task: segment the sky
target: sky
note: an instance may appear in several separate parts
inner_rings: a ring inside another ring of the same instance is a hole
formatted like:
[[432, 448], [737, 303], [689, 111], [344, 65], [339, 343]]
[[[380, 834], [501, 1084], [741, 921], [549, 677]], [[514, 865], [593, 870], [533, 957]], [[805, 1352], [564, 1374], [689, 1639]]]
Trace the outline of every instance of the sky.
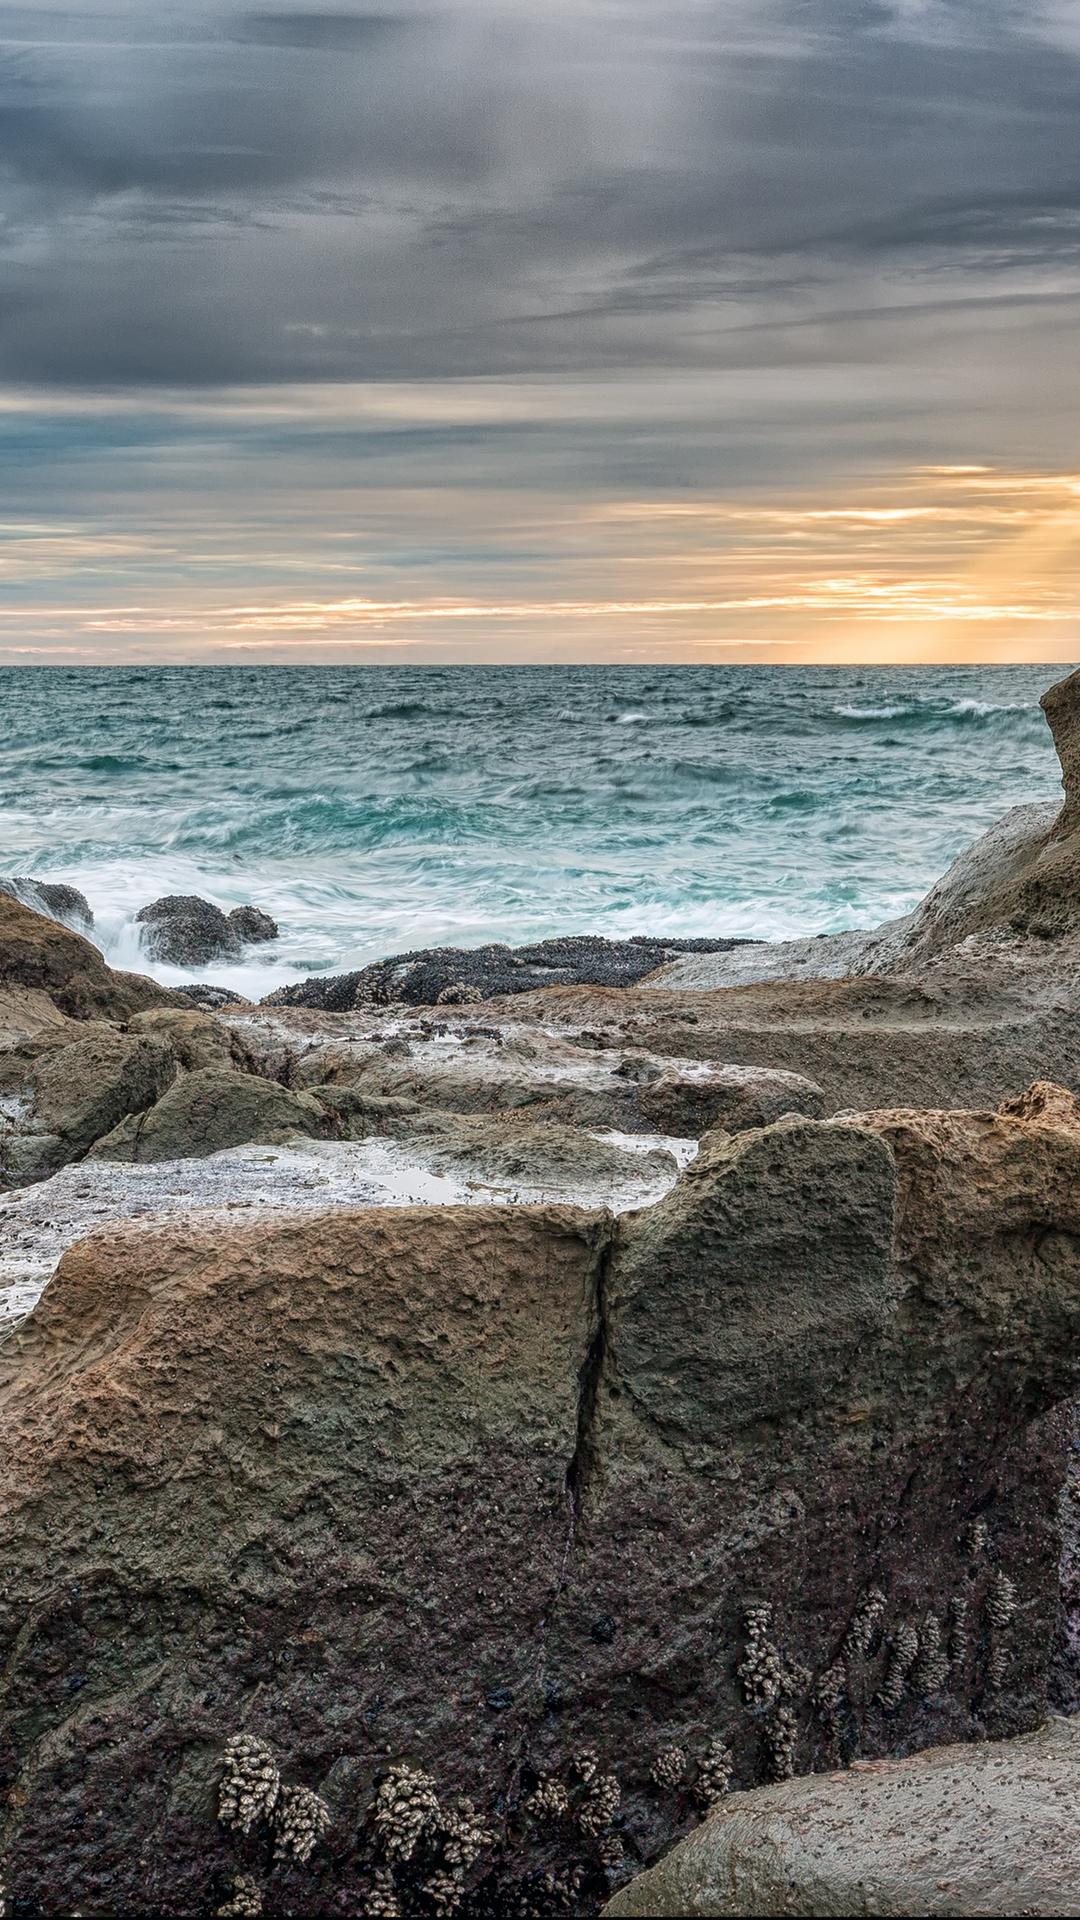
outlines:
[[377, 0], [374, 9], [92, 0], [70, 6], [11, 1], [0, 21], [0, 663], [709, 661], [876, 662], [1080, 659], [1080, 0], [545, 0]]

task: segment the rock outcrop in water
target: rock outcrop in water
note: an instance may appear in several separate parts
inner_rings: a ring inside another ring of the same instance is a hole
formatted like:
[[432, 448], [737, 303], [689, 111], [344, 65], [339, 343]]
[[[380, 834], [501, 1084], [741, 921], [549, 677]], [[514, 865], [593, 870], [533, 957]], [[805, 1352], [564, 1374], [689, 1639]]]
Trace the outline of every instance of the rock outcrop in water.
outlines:
[[0, 880], [0, 893], [14, 898], [34, 910], [84, 933], [93, 930], [94, 917], [88, 901], [79, 890], [66, 884], [45, 882], [24, 876]]
[[392, 957], [343, 976], [315, 976], [267, 996], [266, 1004], [343, 1012], [367, 1006], [456, 1006], [555, 986], [586, 985], [606, 987], [630, 987], [678, 954], [725, 952], [748, 943], [736, 940], [663, 940], [643, 936], [616, 942], [590, 935], [552, 939], [513, 949], [499, 944], [470, 949], [436, 948]]
[[247, 944], [268, 942], [278, 937], [278, 928], [270, 916], [250, 905], [235, 909], [227, 915], [214, 904], [195, 896], [165, 896], [140, 910], [135, 923], [145, 929], [143, 936], [150, 959], [177, 967], [200, 966], [223, 960], [240, 959]]

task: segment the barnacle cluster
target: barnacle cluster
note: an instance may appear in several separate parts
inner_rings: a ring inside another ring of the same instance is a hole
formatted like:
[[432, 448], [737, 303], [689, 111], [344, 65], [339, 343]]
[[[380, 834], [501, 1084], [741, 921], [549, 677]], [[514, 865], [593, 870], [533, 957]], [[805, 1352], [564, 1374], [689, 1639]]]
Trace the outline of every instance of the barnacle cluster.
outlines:
[[565, 1785], [555, 1776], [542, 1776], [525, 1803], [526, 1810], [537, 1823], [553, 1823], [565, 1818], [569, 1811], [570, 1799]]
[[444, 1866], [460, 1880], [470, 1871], [485, 1850], [494, 1844], [494, 1836], [477, 1814], [471, 1800], [461, 1800], [456, 1808], [442, 1814], [439, 1821]]
[[585, 1748], [577, 1751], [572, 1757], [570, 1763], [570, 1772], [578, 1779], [586, 1784], [592, 1781], [598, 1772], [600, 1764], [598, 1753], [592, 1748]]
[[879, 1705], [886, 1711], [893, 1711], [900, 1705], [919, 1654], [919, 1635], [911, 1622], [902, 1621], [890, 1638], [884, 1678], [876, 1697]]
[[613, 1821], [619, 1810], [621, 1799], [620, 1783], [614, 1774], [597, 1774], [592, 1780], [576, 1814], [577, 1823], [583, 1833], [591, 1840], [598, 1841]]
[[986, 1603], [986, 1614], [992, 1628], [1001, 1630], [1009, 1625], [1017, 1610], [1017, 1596], [1014, 1582], [1005, 1572], [999, 1571], [995, 1575], [987, 1594]]
[[216, 1920], [257, 1920], [263, 1910], [263, 1897], [259, 1885], [249, 1873], [239, 1873], [233, 1880], [230, 1898], [216, 1908]]
[[966, 1596], [958, 1595], [951, 1600], [949, 1618], [949, 1656], [954, 1667], [961, 1667], [965, 1665], [970, 1651], [970, 1607]]
[[275, 1859], [280, 1862], [292, 1856], [299, 1864], [306, 1864], [330, 1822], [330, 1810], [318, 1794], [303, 1786], [282, 1786], [274, 1809], [275, 1845]]
[[746, 1643], [737, 1671], [745, 1699], [752, 1707], [765, 1708], [773, 1706], [780, 1696], [783, 1674], [783, 1664], [779, 1651], [772, 1638], [772, 1609], [767, 1605], [759, 1604], [747, 1608], [744, 1614]]
[[798, 1727], [796, 1715], [788, 1705], [780, 1704], [770, 1719], [766, 1729], [765, 1740], [769, 1773], [772, 1780], [779, 1781], [792, 1777], [794, 1770], [794, 1758]]
[[483, 994], [476, 986], [469, 983], [458, 981], [449, 984], [443, 988], [437, 997], [435, 1004], [439, 1006], [478, 1004], [483, 998]]
[[650, 1772], [650, 1780], [653, 1786], [662, 1791], [672, 1792], [677, 1790], [682, 1782], [686, 1767], [686, 1752], [679, 1748], [668, 1748], [661, 1751], [654, 1760]]
[[836, 1661], [820, 1675], [813, 1690], [813, 1704], [830, 1738], [837, 1739], [842, 1725], [847, 1689], [847, 1678], [846, 1669], [842, 1662]]
[[376, 1871], [364, 1900], [363, 1913], [366, 1920], [400, 1920], [401, 1908], [391, 1873], [384, 1868]]
[[886, 1595], [879, 1587], [873, 1586], [860, 1599], [853, 1615], [844, 1639], [842, 1651], [846, 1661], [865, 1660], [870, 1652], [884, 1619], [886, 1608]]
[[695, 1800], [703, 1812], [709, 1812], [719, 1804], [729, 1791], [733, 1768], [733, 1758], [729, 1748], [721, 1738], [714, 1738], [701, 1761], [693, 1790]]
[[539, 1823], [553, 1823], [565, 1818], [570, 1809], [570, 1798], [565, 1786], [556, 1776], [543, 1776], [526, 1802], [527, 1811]]
[[948, 1678], [949, 1660], [944, 1646], [941, 1622], [932, 1613], [925, 1620], [919, 1639], [918, 1656], [911, 1673], [912, 1688], [918, 1696], [927, 1697], [940, 1691]]
[[437, 1822], [440, 1810], [434, 1779], [422, 1770], [399, 1764], [388, 1771], [378, 1788], [372, 1814], [372, 1821], [377, 1842], [388, 1860], [410, 1861], [425, 1830]]
[[270, 1748], [261, 1740], [251, 1734], [237, 1734], [228, 1741], [224, 1750], [222, 1775], [219, 1788], [218, 1817], [222, 1825], [246, 1837], [258, 1821], [272, 1818], [282, 1785], [278, 1767]]

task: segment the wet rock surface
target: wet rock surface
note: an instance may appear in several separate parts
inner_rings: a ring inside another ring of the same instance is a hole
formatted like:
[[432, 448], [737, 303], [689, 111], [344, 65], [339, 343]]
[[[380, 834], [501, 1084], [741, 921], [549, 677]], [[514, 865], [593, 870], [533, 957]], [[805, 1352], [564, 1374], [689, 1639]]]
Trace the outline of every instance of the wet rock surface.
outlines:
[[726, 952], [745, 943], [733, 940], [662, 940], [645, 936], [614, 942], [593, 935], [551, 939], [514, 949], [496, 944], [472, 949], [436, 948], [390, 957], [354, 973], [332, 977], [316, 976], [270, 994], [266, 1003], [342, 1013], [367, 1005], [457, 1006], [556, 985], [628, 986], [635, 984], [677, 954]]
[[1054, 1719], [1032, 1734], [998, 1744], [937, 1748], [897, 1762], [861, 1763], [848, 1772], [806, 1778], [732, 1797], [728, 1805], [672, 1851], [664, 1861], [616, 1895], [603, 1911], [614, 1920], [636, 1916], [822, 1916], [1080, 1914], [1080, 1841], [1069, 1810], [1080, 1790], [1080, 1725]]
[[135, 918], [143, 933], [146, 951], [152, 960], [179, 967], [204, 966], [219, 960], [240, 958], [246, 944], [268, 942], [278, 937], [277, 925], [268, 915], [251, 906], [238, 907], [226, 915], [219, 907], [199, 896], [166, 896], [141, 909]]
[[35, 911], [55, 919], [79, 932], [89, 932], [93, 928], [94, 916], [86, 897], [77, 889], [67, 884], [43, 881], [23, 876], [0, 880], [0, 893], [14, 898]]

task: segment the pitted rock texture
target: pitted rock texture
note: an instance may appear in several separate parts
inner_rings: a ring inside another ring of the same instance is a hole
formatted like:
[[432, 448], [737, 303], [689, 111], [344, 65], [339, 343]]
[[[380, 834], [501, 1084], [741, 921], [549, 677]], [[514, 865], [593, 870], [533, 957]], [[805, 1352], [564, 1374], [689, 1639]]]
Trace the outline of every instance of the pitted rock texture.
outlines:
[[907, 1759], [858, 1764], [849, 1772], [813, 1776], [737, 1795], [653, 1868], [618, 1893], [603, 1911], [612, 1920], [692, 1920], [696, 1916], [1080, 1915], [1080, 1834], [1070, 1812], [1080, 1794], [1080, 1723], [1057, 1719], [1013, 1741], [932, 1749]]
[[[49, 1912], [80, 1905], [212, 1912], [241, 1870], [256, 1875], [269, 1915], [419, 1895], [408, 1861], [389, 1869], [373, 1840], [372, 1815], [388, 1767], [422, 1768], [444, 1804], [466, 1793], [493, 1840], [471, 1870], [477, 1901], [507, 1912], [546, 1873], [563, 1875], [563, 1910], [584, 1912], [686, 1830], [729, 1765], [734, 1788], [856, 1756], [1029, 1729], [1043, 1718], [1057, 1591], [1056, 1499], [1062, 1476], [1062, 1403], [1075, 1389], [1080, 1358], [1080, 1119], [1074, 1102], [1051, 1087], [1004, 1114], [883, 1112], [707, 1138], [698, 1164], [659, 1206], [622, 1219], [559, 1208], [447, 1209], [104, 1230], [68, 1251], [36, 1311], [1, 1347], [0, 1851], [13, 1897]], [[269, 1835], [240, 1844], [215, 1822], [222, 1749], [241, 1730], [270, 1744], [284, 1780], [319, 1792], [333, 1819], [308, 1861], [274, 1860]]]

